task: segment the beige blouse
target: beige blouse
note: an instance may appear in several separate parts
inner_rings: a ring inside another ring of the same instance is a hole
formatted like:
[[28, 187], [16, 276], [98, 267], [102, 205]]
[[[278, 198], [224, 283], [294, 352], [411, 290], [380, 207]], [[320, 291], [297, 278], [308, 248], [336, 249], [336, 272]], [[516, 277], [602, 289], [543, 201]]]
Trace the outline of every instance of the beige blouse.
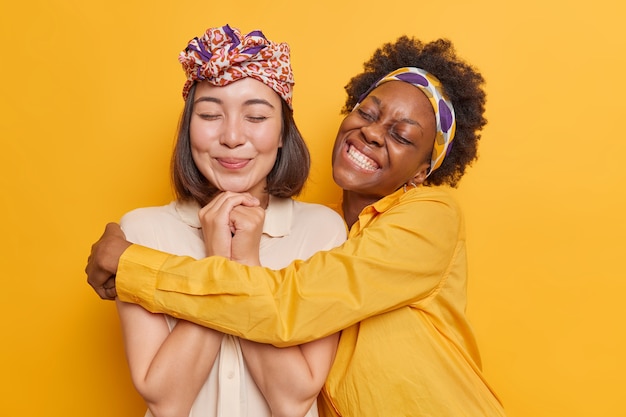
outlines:
[[[271, 197], [267, 210], [260, 247], [260, 258], [262, 265], [278, 270], [296, 259], [306, 259], [317, 251], [330, 249], [343, 243], [346, 238], [346, 228], [342, 219], [335, 211], [320, 205]], [[238, 338], [225, 334], [220, 351], [208, 378], [192, 406], [189, 417], [270, 417], [271, 413], [265, 400], [252, 378], [245, 364]], [[195, 203], [172, 202], [165, 206], [136, 209], [125, 215], [120, 223], [129, 241], [173, 254], [190, 256], [197, 259], [206, 257], [198, 215], [199, 206]], [[176, 318], [164, 315], [171, 331], [176, 324]], [[314, 417], [318, 415], [315, 403], [306, 417]], [[152, 416], [148, 409], [146, 417]]]

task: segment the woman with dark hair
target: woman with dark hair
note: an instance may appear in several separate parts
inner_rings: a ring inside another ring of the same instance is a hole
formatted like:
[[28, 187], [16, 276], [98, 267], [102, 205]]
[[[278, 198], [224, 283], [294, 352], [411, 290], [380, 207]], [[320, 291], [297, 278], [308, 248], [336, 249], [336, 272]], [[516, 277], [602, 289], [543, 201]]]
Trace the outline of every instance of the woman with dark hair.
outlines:
[[[268, 41], [259, 30], [243, 36], [236, 27], [209, 28], [202, 37], [193, 39], [179, 57], [188, 78], [182, 93], [185, 103], [172, 160], [172, 179], [177, 199], [166, 206], [135, 209], [122, 217], [121, 226], [130, 241], [167, 252], [199, 259], [211, 255], [220, 255], [247, 264], [281, 268], [296, 259], [305, 259], [317, 251], [331, 248], [345, 241], [346, 229], [340, 215], [323, 206], [292, 200], [302, 189], [309, 174], [309, 152], [294, 122], [291, 98], [293, 81], [287, 44]], [[338, 341], [338, 334], [298, 346], [282, 349], [251, 342], [166, 315], [150, 313], [139, 306], [117, 300], [132, 380], [149, 407], [148, 416], [305, 416], [317, 416], [316, 398], [329, 371]], [[225, 220], [228, 246], [222, 245], [223, 238], [215, 231]], [[247, 229], [232, 239], [235, 258], [231, 252], [231, 228]], [[224, 219], [222, 206], [237, 203]], [[246, 204], [247, 199], [254, 199], [254, 204]]]
[[127, 243], [115, 224], [109, 224], [100, 240], [94, 245], [86, 270], [89, 282], [103, 299], [119, 296], [151, 311], [172, 312], [202, 325], [259, 342], [289, 347], [342, 331], [337, 353], [318, 403], [321, 416], [450, 416], [492, 417], [505, 415], [501, 404], [482, 375], [480, 355], [466, 313], [467, 262], [464, 222], [459, 206], [442, 185], [456, 187], [467, 168], [476, 158], [480, 131], [485, 126], [483, 78], [477, 70], [458, 57], [448, 39], [425, 43], [413, 38], [404, 37], [380, 47], [364, 65], [364, 71], [347, 84], [346, 115], [339, 128], [333, 150], [333, 178], [343, 189], [342, 213], [350, 229], [348, 241], [336, 248], [317, 253], [305, 261], [297, 261], [282, 269], [252, 268], [221, 257], [210, 257], [197, 261], [176, 257]]

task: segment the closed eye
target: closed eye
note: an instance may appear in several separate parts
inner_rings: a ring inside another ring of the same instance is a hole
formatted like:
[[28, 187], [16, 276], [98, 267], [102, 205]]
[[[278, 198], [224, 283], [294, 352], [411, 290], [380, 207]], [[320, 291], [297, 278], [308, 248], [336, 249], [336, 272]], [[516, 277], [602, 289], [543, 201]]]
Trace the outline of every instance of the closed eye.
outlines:
[[364, 110], [360, 108], [356, 110], [360, 116], [361, 117], [366, 120], [372, 122], [376, 120], [376, 117], [368, 112], [364, 111]]
[[246, 119], [251, 122], [255, 123], [259, 123], [264, 121], [268, 119], [268, 117], [264, 116], [247, 116]]
[[199, 113], [198, 115], [201, 119], [210, 121], [219, 119], [222, 116], [219, 114], [203, 113]]
[[399, 143], [408, 145], [413, 143], [410, 140], [405, 138], [399, 134], [395, 132], [390, 132], [390, 136]]

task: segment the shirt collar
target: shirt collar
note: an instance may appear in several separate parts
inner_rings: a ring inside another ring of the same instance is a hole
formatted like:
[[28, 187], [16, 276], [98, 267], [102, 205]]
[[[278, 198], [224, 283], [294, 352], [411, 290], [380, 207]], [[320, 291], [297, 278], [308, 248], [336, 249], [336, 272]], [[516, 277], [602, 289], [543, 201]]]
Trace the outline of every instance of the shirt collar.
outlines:
[[[294, 201], [289, 198], [279, 198], [270, 195], [267, 209], [265, 215], [265, 220], [262, 233], [272, 237], [281, 237], [289, 235], [291, 229], [294, 206]], [[175, 202], [175, 209], [183, 222], [189, 226], [197, 229], [201, 229], [201, 225], [198, 216], [200, 208], [199, 204], [194, 201], [179, 201]]]
[[350, 228], [350, 236], [351, 236], [361, 231], [375, 216], [388, 210], [392, 207], [396, 205], [398, 201], [402, 198], [405, 193], [401, 187], [400, 189], [393, 193], [388, 195], [373, 203], [365, 207], [358, 216], [358, 221]]
[[390, 209], [391, 207], [396, 205], [397, 203], [406, 192], [401, 188], [400, 189], [391, 194], [388, 195], [382, 198], [371, 205], [378, 213], [384, 212]]

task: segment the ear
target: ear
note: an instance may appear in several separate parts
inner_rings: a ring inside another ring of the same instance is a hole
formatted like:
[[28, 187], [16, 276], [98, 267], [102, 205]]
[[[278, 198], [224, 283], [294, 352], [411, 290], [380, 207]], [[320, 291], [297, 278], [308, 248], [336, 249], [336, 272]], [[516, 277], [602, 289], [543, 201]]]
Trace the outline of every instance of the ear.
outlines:
[[421, 185], [425, 180], [427, 176], [428, 170], [430, 167], [430, 161], [426, 162], [425, 162], [418, 167], [418, 171], [417, 172], [414, 176], [412, 180], [414, 184], [419, 185]]

